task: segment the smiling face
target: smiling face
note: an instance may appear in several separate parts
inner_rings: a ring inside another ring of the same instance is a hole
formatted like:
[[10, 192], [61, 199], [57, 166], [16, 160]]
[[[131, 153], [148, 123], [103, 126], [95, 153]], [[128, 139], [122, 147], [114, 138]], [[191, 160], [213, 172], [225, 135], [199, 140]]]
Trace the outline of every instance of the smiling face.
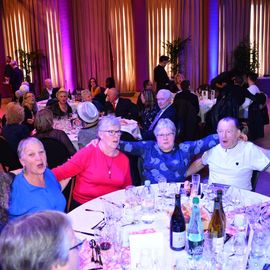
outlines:
[[46, 153], [42, 144], [43, 143], [35, 142], [29, 142], [25, 147], [23, 151], [22, 155], [20, 159], [21, 164], [25, 167], [26, 172], [30, 174], [39, 175], [43, 174], [46, 168], [47, 162]]
[[157, 143], [160, 149], [164, 152], [168, 152], [172, 150], [174, 146], [175, 133], [169, 128], [161, 128], [156, 135]]
[[217, 131], [219, 138], [220, 145], [225, 149], [229, 149], [235, 147], [238, 141], [238, 139], [240, 135], [240, 131], [236, 126], [233, 120], [227, 120], [229, 121], [224, 120], [220, 120], [218, 124]]

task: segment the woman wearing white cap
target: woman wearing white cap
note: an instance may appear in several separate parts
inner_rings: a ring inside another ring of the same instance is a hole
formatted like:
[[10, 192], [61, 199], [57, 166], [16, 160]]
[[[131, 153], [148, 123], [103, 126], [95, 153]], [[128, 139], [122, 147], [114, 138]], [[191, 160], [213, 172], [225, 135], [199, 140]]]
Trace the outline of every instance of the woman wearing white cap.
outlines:
[[78, 136], [78, 144], [80, 149], [84, 147], [93, 139], [97, 138], [97, 128], [99, 116], [99, 113], [97, 109], [93, 103], [89, 102], [83, 102], [78, 104], [77, 111], [79, 117], [82, 122], [82, 129], [79, 131]]

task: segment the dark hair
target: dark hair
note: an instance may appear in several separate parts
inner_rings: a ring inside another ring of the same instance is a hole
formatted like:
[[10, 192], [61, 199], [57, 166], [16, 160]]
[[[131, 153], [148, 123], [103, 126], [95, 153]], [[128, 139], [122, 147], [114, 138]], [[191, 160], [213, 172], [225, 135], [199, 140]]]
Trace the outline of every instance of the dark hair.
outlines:
[[92, 77], [91, 76], [88, 82], [88, 89], [91, 90], [91, 80], [94, 80], [96, 84], [96, 88], [98, 85], [96, 78]]
[[258, 76], [259, 75], [253, 72], [249, 72], [248, 74], [247, 72], [247, 76], [251, 81], [255, 82], [257, 80]]
[[243, 77], [239, 75], [236, 75], [234, 79], [234, 84], [242, 86], [242, 85], [244, 81]]
[[114, 88], [115, 86], [115, 80], [111, 77], [107, 77], [105, 82], [106, 84], [106, 88]]
[[151, 81], [148, 79], [146, 80], [144, 80], [143, 85], [144, 90], [147, 86], [147, 84]]
[[8, 55], [7, 57], [10, 61], [12, 59], [11, 56]]
[[190, 81], [188, 80], [183, 80], [180, 85], [182, 90], [189, 90], [190, 85]]
[[159, 62], [168, 61], [169, 61], [169, 57], [164, 55], [162, 55], [161, 57], [160, 55]]

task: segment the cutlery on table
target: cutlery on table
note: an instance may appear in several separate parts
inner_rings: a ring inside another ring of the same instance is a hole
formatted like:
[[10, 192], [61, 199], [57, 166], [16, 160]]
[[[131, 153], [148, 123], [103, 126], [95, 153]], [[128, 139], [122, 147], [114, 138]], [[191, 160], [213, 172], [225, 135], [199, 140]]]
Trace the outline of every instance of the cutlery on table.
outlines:
[[109, 203], [119, 208], [122, 208], [126, 206], [123, 204], [124, 203], [118, 204], [105, 198], [101, 197], [98, 198], [100, 199], [107, 202], [108, 203]]
[[95, 225], [91, 228], [93, 230], [97, 228], [101, 228], [101, 229], [106, 225], [105, 220], [104, 218]]
[[92, 212], [99, 212], [104, 214], [104, 211], [91, 209], [87, 208], [86, 207], [85, 211]]
[[98, 234], [88, 233], [90, 232], [85, 232], [77, 230], [73, 230], [74, 232], [83, 234], [93, 236], [100, 236]]

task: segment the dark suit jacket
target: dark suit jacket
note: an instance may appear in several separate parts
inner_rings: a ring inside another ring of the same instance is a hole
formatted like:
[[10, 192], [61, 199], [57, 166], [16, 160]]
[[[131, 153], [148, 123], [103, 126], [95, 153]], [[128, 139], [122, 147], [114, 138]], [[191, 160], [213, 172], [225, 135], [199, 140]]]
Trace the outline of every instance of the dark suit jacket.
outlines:
[[106, 102], [105, 104], [105, 108], [106, 114], [111, 113], [115, 113], [115, 116], [120, 117], [122, 117], [128, 119], [132, 119], [138, 121], [138, 111], [137, 106], [128, 99], [120, 98], [119, 99], [115, 110], [114, 110], [113, 106], [110, 102]]
[[[170, 119], [175, 125], [177, 129], [177, 120], [175, 107], [172, 104], [168, 107], [167, 107], [165, 111], [160, 115], [159, 120], [163, 118], [167, 118]], [[143, 140], [156, 140], [156, 139], [153, 132], [158, 122], [158, 120], [154, 126], [153, 126], [152, 130], [142, 130], [141, 132]]]
[[48, 98], [56, 98], [56, 94], [59, 89], [60, 88], [53, 88], [51, 96], [49, 96], [49, 94], [46, 88], [43, 88], [41, 91], [41, 92], [38, 98], [38, 101], [50, 99]]
[[159, 65], [154, 68], [154, 79], [157, 84], [157, 91], [161, 89], [170, 89], [170, 80], [167, 74], [167, 73], [164, 68], [160, 65]]
[[189, 102], [193, 105], [196, 113], [197, 115], [199, 112], [199, 101], [197, 96], [189, 91], [190, 90], [185, 90], [181, 92], [180, 92], [175, 95], [174, 101], [174, 105], [176, 108], [177, 111], [177, 102], [179, 99], [183, 99]]
[[20, 89], [18, 88], [20, 87], [22, 82], [23, 82], [23, 71], [17, 67], [16, 67], [11, 74], [10, 83], [12, 86], [12, 88], [14, 92]]

